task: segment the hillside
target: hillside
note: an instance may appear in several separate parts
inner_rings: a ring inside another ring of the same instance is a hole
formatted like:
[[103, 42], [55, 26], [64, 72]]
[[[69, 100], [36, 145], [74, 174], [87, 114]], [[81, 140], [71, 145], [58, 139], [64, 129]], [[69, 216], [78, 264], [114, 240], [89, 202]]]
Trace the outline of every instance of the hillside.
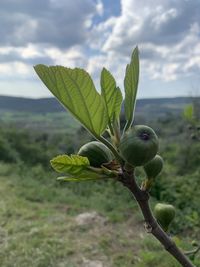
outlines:
[[[30, 129], [35, 131], [51, 133], [53, 134], [58, 133], [62, 133], [75, 134], [80, 127], [80, 124], [76, 121], [70, 113], [66, 111], [60, 103], [54, 98], [33, 99], [14, 97], [0, 96], [0, 120], [1, 126], [5, 125], [13, 126], [19, 128], [23, 128]], [[171, 117], [175, 117], [180, 116], [183, 110], [184, 106], [192, 102], [195, 99], [183, 97], [179, 97], [177, 98], [147, 99], [138, 99], [136, 106], [136, 123], [151, 123], [151, 122], [161, 118]]]
[[59, 133], [63, 133], [74, 134], [80, 126], [74, 119], [68, 112], [63, 112], [64, 108], [53, 98], [39, 99], [33, 99], [14, 97], [0, 96], [0, 120], [1, 126], [7, 125], [18, 128], [23, 129], [29, 129], [40, 132], [53, 133], [51, 134]]
[[[68, 112], [64, 112], [60, 104], [54, 99], [41, 99], [37, 100], [20, 98], [0, 97], [0, 215], [1, 219], [0, 232], [0, 258], [1, 266], [8, 267], [12, 266], [21, 267], [125, 267], [146, 267], [150, 266], [159, 267], [179, 266], [157, 241], [143, 229], [143, 221], [137, 205], [133, 200], [132, 195], [119, 183], [110, 179], [95, 182], [73, 183], [59, 183], [56, 179], [57, 175], [50, 167], [49, 160], [59, 154], [75, 154], [81, 146], [90, 140], [91, 136], [81, 129], [79, 124]], [[180, 116], [184, 106], [195, 100], [187, 98], [174, 98], [170, 99], [145, 99], [137, 101], [136, 116], [137, 123], [142, 123], [146, 120], [151, 120], [149, 124], [158, 134], [160, 142], [159, 154], [163, 157], [165, 163], [163, 171], [155, 180], [150, 192], [151, 198], [150, 204], [152, 209], [157, 202], [162, 202], [172, 204], [176, 207], [176, 217], [170, 227], [169, 234], [182, 250], [187, 252], [193, 250], [192, 241], [199, 243], [200, 237], [200, 192], [199, 181], [200, 143], [190, 137], [192, 132]], [[143, 168], [137, 168], [136, 172], [138, 185], [142, 184], [146, 178]], [[194, 261], [195, 266], [200, 266], [200, 254], [196, 254]]]
[[[33, 99], [16, 97], [0, 96], [0, 112], [4, 111], [15, 112], [19, 112], [42, 113], [50, 113], [61, 112], [65, 110], [60, 103], [54, 98]], [[174, 98], [167, 98], [145, 99], [139, 99], [137, 102], [136, 110], [140, 115], [143, 114], [145, 115], [149, 113], [159, 116], [170, 113], [177, 114], [181, 112], [184, 106], [192, 102], [193, 99], [190, 97], [178, 97]]]
[[0, 97], [0, 112], [3, 111], [10, 111], [15, 112], [13, 111], [23, 112], [38, 113], [42, 113], [59, 112], [64, 110], [62, 106], [58, 103], [55, 98], [50, 98], [34, 99], [17, 97], [1, 96]]

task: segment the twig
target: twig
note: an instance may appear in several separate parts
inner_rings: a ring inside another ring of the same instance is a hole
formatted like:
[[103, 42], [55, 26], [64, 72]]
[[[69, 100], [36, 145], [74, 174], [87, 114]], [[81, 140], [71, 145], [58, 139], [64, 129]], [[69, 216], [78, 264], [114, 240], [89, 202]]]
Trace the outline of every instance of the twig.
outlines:
[[200, 251], [200, 247], [199, 245], [196, 249], [189, 251], [185, 251], [184, 254], [187, 255], [195, 255]]
[[125, 170], [122, 170], [122, 173], [119, 179], [119, 181], [123, 183], [123, 185], [129, 189], [133, 195], [137, 202], [142, 212], [145, 222], [145, 227], [148, 233], [151, 233], [164, 247], [182, 266], [187, 267], [196, 267], [191, 262], [184, 254], [176, 245], [175, 243], [160, 226], [153, 215], [151, 209], [149, 205], [149, 193], [146, 191], [141, 190], [136, 182], [135, 177], [132, 170], [129, 172]]

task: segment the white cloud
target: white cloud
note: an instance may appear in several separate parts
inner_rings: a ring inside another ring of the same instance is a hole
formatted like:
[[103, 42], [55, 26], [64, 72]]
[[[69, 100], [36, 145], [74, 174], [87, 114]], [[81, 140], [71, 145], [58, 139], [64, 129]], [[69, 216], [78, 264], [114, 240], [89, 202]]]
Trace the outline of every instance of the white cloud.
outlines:
[[173, 8], [169, 9], [170, 10], [165, 11], [161, 8], [157, 9], [159, 10], [158, 14], [152, 19], [152, 23], [154, 26], [156, 31], [157, 30], [158, 30], [163, 27], [162, 26], [168, 22], [172, 19], [177, 17], [177, 10]]
[[43, 54], [40, 47], [37, 46], [32, 44], [28, 44], [26, 47], [20, 48], [16, 48], [17, 52], [18, 50], [20, 54], [21, 53], [22, 58], [26, 58], [41, 57], [43, 56]]
[[74, 68], [78, 66], [82, 66], [82, 68], [86, 66], [88, 60], [84, 53], [84, 50], [79, 46], [75, 46], [71, 48], [66, 50], [61, 50], [57, 48], [54, 48], [54, 47], [46, 49], [45, 54], [46, 52], [46, 56], [51, 58], [56, 65], [61, 65], [69, 67]]
[[96, 6], [97, 13], [101, 16], [102, 16], [104, 12], [104, 8], [103, 4], [101, 0], [98, 0]]
[[[72, 1], [66, 0], [43, 0], [41, 6], [38, 1], [28, 0], [22, 0], [17, 5], [13, 2], [2, 0], [1, 5], [4, 12], [0, 19], [0, 23], [6, 26], [1, 28], [0, 33], [2, 37], [0, 41], [0, 76], [2, 80], [36, 80], [32, 66], [39, 63], [51, 65], [56, 64], [71, 67], [79, 67], [86, 68], [92, 75], [98, 88], [99, 86], [99, 78], [103, 65], [115, 75], [118, 84], [122, 89], [125, 69], [126, 65], [130, 59], [131, 52], [135, 45], [139, 44], [141, 59], [141, 80], [143, 85], [151, 82], [155, 87], [155, 82], [168, 84], [199, 75], [200, 67], [200, 22], [199, 5], [197, 0], [184, 1], [180, 0], [121, 0], [121, 14], [106, 16], [106, 8], [105, 1], [99, 0]], [[12, 9], [12, 16], [9, 15]]]
[[77, 1], [61, 0], [57, 1], [53, 0], [47, 0], [39, 1], [29, 0], [11, 1], [1, 0], [1, 9], [0, 24], [4, 25], [0, 30], [1, 39], [0, 40], [0, 45], [19, 46], [24, 46], [29, 43], [40, 44], [53, 45], [60, 48], [68, 48], [74, 45], [83, 44], [87, 38], [87, 31], [91, 20], [95, 15], [99, 15], [103, 13], [103, 8], [100, 0], [96, 1], [90, 0], [75, 0]]
[[28, 78], [28, 76], [31, 76], [32, 70], [25, 64], [21, 62], [12, 62], [11, 64], [9, 63], [4, 63], [0, 64], [0, 75], [1, 79], [6, 79], [11, 77], [15, 77], [15, 80], [17, 77], [24, 78]]
[[[200, 53], [199, 45], [200, 37], [200, 15], [197, 10], [197, 4], [196, 0], [192, 0], [188, 2], [169, 0], [158, 1], [148, 0], [142, 0], [139, 2], [135, 0], [121, 0], [122, 14], [118, 17], [113, 17], [110, 24], [110, 19], [98, 25], [93, 29], [98, 41], [94, 44], [102, 51], [102, 59], [99, 55], [99, 61], [110, 66], [112, 71], [117, 74], [119, 80], [123, 80], [119, 77], [122, 75], [120, 70], [125, 67], [125, 61], [127, 61], [134, 46], [138, 43], [141, 53], [141, 63], [142, 75], [148, 75], [149, 79], [155, 79], [166, 82], [172, 81], [185, 76], [195, 75], [194, 71], [200, 71], [199, 61]], [[92, 64], [93, 60], [89, 63]]]

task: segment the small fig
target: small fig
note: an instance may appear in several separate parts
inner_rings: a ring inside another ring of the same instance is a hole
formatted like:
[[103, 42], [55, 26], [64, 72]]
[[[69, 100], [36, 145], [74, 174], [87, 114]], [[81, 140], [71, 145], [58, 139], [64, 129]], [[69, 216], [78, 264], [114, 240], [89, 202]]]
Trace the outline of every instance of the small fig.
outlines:
[[153, 159], [156, 154], [158, 150], [159, 145], [158, 138], [155, 132], [150, 127], [143, 125], [136, 125], [126, 132], [122, 138], [119, 145], [119, 150], [123, 158], [131, 165], [135, 167], [144, 165], [152, 159]]
[[173, 220], [175, 216], [175, 209], [173, 205], [167, 204], [159, 203], [155, 205], [154, 212], [154, 213], [157, 220], [162, 227], [164, 231], [167, 231], [170, 224]]
[[144, 169], [148, 179], [150, 179], [154, 178], [159, 175], [159, 174], [162, 170], [163, 166], [163, 160], [161, 156], [157, 155], [154, 158], [146, 164], [144, 165]]
[[96, 167], [101, 167], [102, 164], [110, 161], [114, 158], [111, 152], [110, 151], [104, 144], [97, 141], [94, 141], [87, 143], [80, 148], [78, 154], [78, 155], [82, 156], [87, 157], [89, 161], [91, 166]]

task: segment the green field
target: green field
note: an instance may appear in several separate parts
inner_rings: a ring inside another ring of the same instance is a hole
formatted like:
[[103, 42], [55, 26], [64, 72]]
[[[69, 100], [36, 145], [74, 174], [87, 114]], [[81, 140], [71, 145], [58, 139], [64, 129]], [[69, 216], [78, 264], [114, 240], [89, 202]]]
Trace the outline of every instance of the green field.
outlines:
[[[144, 231], [141, 217], [136, 206], [128, 192], [118, 184], [93, 183], [61, 185], [56, 183], [52, 173], [45, 173], [41, 166], [33, 167], [28, 170], [22, 166], [17, 168], [13, 165], [1, 164], [0, 169], [0, 192], [1, 196], [0, 207], [0, 214], [1, 220], [0, 229], [1, 243], [0, 258], [1, 266], [9, 267], [13, 266], [20, 267], [25, 267], [30, 266], [34, 267], [85, 266], [91, 266], [88, 264], [96, 264], [96, 266], [124, 266], [146, 267], [148, 266], [171, 267], [179, 266], [161, 247], [155, 240]], [[86, 212], [96, 212], [95, 218], [83, 224], [77, 223], [77, 216]], [[176, 236], [175, 241], [185, 249], [191, 249], [190, 239], [188, 237], [188, 244]], [[12, 173], [15, 168], [16, 174]], [[197, 258], [196, 263], [200, 262]]]
[[[72, 183], [60, 183], [56, 181], [56, 174], [50, 167], [49, 160], [56, 155], [65, 153], [69, 154], [76, 153], [81, 145], [93, 138], [73, 119], [69, 113], [59, 112], [43, 113], [5, 110], [1, 111], [0, 142], [0, 266], [7, 267], [136, 267], [180, 267], [152, 236], [146, 233], [143, 224], [143, 219], [134, 200], [130, 194], [121, 184], [111, 181]], [[193, 250], [192, 241], [200, 242], [200, 189], [199, 185], [200, 169], [200, 142], [190, 139], [191, 133], [181, 114], [172, 114], [166, 113], [159, 118], [150, 117], [146, 123], [153, 127], [160, 137], [160, 151], [165, 163], [163, 172], [157, 179], [151, 191], [151, 203], [152, 209], [157, 202], [164, 202], [172, 204], [176, 207], [176, 217], [170, 229], [170, 234], [181, 249], [185, 251]], [[144, 173], [139, 169], [137, 170], [138, 184], [142, 181]], [[200, 254], [194, 258], [195, 265], [200, 267]], [[140, 120], [143, 116], [139, 109], [135, 120]], [[148, 105], [143, 109], [149, 113]], [[153, 111], [153, 106], [149, 109]]]

